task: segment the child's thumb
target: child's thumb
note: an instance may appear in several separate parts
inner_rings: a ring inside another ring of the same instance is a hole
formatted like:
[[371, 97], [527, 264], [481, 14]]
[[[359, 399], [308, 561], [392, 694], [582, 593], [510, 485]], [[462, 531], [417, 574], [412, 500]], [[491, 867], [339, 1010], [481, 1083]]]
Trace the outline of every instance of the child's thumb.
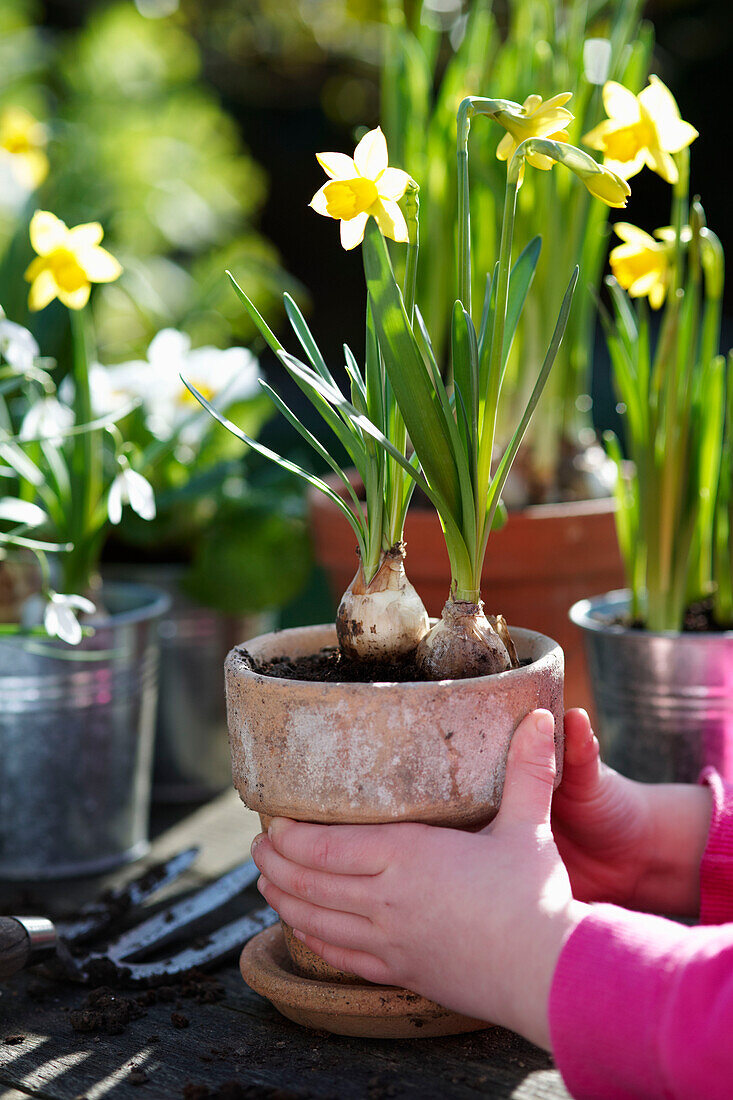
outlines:
[[508, 754], [503, 794], [499, 817], [501, 821], [524, 822], [532, 824], [549, 823], [551, 805], [556, 769], [553, 714], [546, 710], [535, 710], [524, 718], [514, 733]]

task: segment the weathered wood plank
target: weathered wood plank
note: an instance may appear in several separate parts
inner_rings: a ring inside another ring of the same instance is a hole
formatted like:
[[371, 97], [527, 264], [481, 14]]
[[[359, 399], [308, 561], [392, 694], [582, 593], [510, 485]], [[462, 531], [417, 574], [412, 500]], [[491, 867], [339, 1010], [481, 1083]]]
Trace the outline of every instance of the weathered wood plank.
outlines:
[[[81, 1003], [82, 990], [59, 989], [48, 1001], [33, 1005], [25, 995], [22, 980], [6, 988], [0, 1020], [0, 1039], [11, 1029], [25, 1036], [23, 1043], [8, 1046], [0, 1042], [0, 1084], [51, 1100], [70, 1100], [81, 1095], [96, 1100], [112, 1091], [117, 1100], [181, 1097], [186, 1084], [206, 1084], [210, 1089], [229, 1080], [287, 1090], [299, 1097], [369, 1100], [373, 1097], [438, 1098], [461, 1100], [478, 1095], [556, 1100], [568, 1097], [546, 1055], [508, 1032], [496, 1028], [470, 1036], [430, 1040], [368, 1041], [309, 1032], [289, 1022], [244, 986], [233, 967], [224, 974], [227, 1000], [211, 1005], [154, 1005], [120, 1035], [95, 1037], [73, 1033], [66, 1010]], [[171, 1025], [171, 1010], [184, 1014], [190, 1025], [181, 1031]], [[141, 1071], [147, 1078], [143, 1092], [135, 1082]]]

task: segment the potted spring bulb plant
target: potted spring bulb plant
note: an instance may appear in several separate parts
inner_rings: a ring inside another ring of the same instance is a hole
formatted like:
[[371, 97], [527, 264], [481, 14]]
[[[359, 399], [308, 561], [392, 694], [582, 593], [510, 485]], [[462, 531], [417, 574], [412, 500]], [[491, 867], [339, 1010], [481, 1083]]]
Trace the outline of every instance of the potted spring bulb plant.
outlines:
[[[617, 466], [617, 523], [626, 571], [627, 591], [612, 592], [577, 603], [570, 612], [586, 638], [605, 756], [614, 767], [644, 782], [692, 782], [708, 762], [733, 779], [733, 626], [731, 526], [731, 481], [733, 438], [733, 367], [719, 354], [724, 261], [721, 243], [706, 225], [699, 199], [689, 202], [689, 145], [698, 134], [680, 115], [668, 89], [654, 77], [641, 97], [617, 85], [606, 96], [610, 117], [593, 137], [608, 159], [633, 155], [636, 166], [649, 165], [671, 185], [671, 224], [650, 234], [624, 221], [615, 227], [621, 241], [611, 252], [613, 316], [603, 315], [617, 394], [622, 402], [627, 461], [619, 442], [610, 434], [607, 447]], [[656, 142], [637, 147], [627, 139], [652, 100], [664, 111], [665, 126], [651, 132]], [[660, 319], [655, 345], [646, 301]]]
[[92, 333], [87, 306], [92, 284], [117, 280], [122, 267], [100, 244], [104, 232], [97, 222], [69, 228], [51, 213], [37, 210], [30, 223], [30, 241], [37, 255], [26, 272], [31, 312], [46, 308], [57, 296], [68, 311], [73, 349], [71, 398], [68, 404], [60, 399], [51, 370], [30, 333], [13, 325], [0, 368], [0, 458], [10, 495], [0, 512], [5, 535], [0, 538], [36, 555], [39, 589], [14, 609], [14, 622], [3, 624], [0, 640], [0, 750], [3, 810], [0, 826], [0, 879], [33, 880], [99, 873], [144, 854], [148, 846], [148, 822], [158, 657], [155, 623], [169, 604], [164, 594], [146, 585], [99, 584], [98, 565], [105, 534], [127, 504], [148, 520], [156, 513], [153, 492], [145, 476], [134, 465], [117, 423], [129, 408], [95, 418], [92, 412], [89, 379]]
[[[718, 237], [707, 227], [699, 199], [689, 204], [689, 145], [698, 133], [681, 118], [670, 92], [653, 76], [644, 100], [618, 85], [606, 91], [609, 118], [593, 136], [609, 162], [632, 156], [637, 168], [646, 163], [672, 186], [672, 224], [649, 234], [629, 223], [616, 224], [620, 243], [610, 252], [612, 316], [603, 312], [615, 386], [622, 405], [627, 460], [617, 439], [609, 434], [607, 448], [618, 468], [617, 524], [629, 588], [576, 603], [570, 615], [584, 631], [606, 760], [615, 768], [642, 781], [692, 782], [705, 764], [714, 764], [725, 778], [733, 779], [733, 575], [731, 471], [733, 467], [733, 360], [719, 355], [724, 256]], [[651, 102], [666, 121], [642, 147], [633, 142]], [[655, 344], [646, 300], [660, 320]]]
[[[483, 113], [502, 123], [520, 108], [509, 101], [466, 99], [459, 113], [458, 162], [462, 201], [460, 282], [453, 329], [453, 385], [449, 392], [439, 376], [425, 323], [413, 302], [418, 247], [418, 186], [402, 171], [389, 166], [386, 142], [379, 127], [365, 135], [352, 158], [336, 153], [318, 155], [329, 178], [313, 199], [315, 211], [340, 221], [343, 247], [363, 245], [367, 290], [367, 358], [363, 372], [347, 349], [350, 399], [340, 391], [297, 313], [289, 311], [308, 363], [277, 347], [281, 360], [365, 475], [366, 510], [325, 443], [312, 437], [271, 389], [274, 401], [340, 479], [346, 498], [271, 451], [268, 456], [314, 482], [348, 518], [360, 544], [359, 578], [371, 544], [389, 561], [413, 482], [438, 509], [454, 573], [443, 618], [431, 628], [420, 609], [408, 651], [392, 624], [414, 597], [390, 596], [388, 615], [374, 615], [374, 604], [352, 598], [368, 594], [368, 572], [344, 597], [350, 620], [341, 612], [335, 624], [286, 631], [254, 639], [232, 651], [226, 665], [227, 702], [234, 780], [243, 800], [267, 822], [273, 814], [320, 822], [422, 821], [475, 829], [490, 820], [499, 807], [507, 750], [516, 725], [533, 706], [545, 706], [555, 714], [559, 778], [562, 759], [562, 651], [552, 639], [484, 614], [480, 591], [481, 562], [509, 468], [551, 368], [568, 313], [577, 271], [572, 275], [557, 325], [530, 401], [506, 451], [492, 472], [492, 443], [504, 365], [540, 246], [532, 241], [511, 268], [513, 204], [526, 160], [544, 156], [568, 165], [594, 193], [619, 206], [625, 202], [628, 185], [578, 149], [561, 142], [535, 138], [518, 145], [508, 173], [505, 231], [479, 328], [472, 321], [469, 286], [467, 138], [470, 117]], [[443, 1034], [482, 1026], [403, 991], [378, 991], [332, 969], [285, 930], [292, 963], [285, 962], [278, 929], [244, 951], [242, 966], [247, 981], [293, 1019], [349, 1034], [414, 1035]], [[404, 289], [397, 285], [386, 249], [385, 236], [408, 246]], [[388, 501], [388, 468], [400, 476], [395, 525], [384, 530], [383, 519]], [[193, 394], [232, 432], [243, 434], [191, 386]], [[365, 656], [354, 661], [351, 647], [367, 634]], [[390, 664], [381, 646], [377, 662], [372, 647], [383, 630]], [[277, 342], [260, 318], [261, 329], [272, 346]], [[242, 293], [245, 306], [255, 317], [255, 308]], [[407, 452], [405, 429], [415, 450]]]
[[[590, 692], [581, 634], [566, 617], [569, 605], [588, 592], [620, 586], [623, 575], [613, 516], [613, 466], [599, 445], [591, 424], [590, 375], [595, 333], [594, 291], [601, 283], [609, 210], [563, 172], [532, 172], [519, 191], [515, 216], [517, 240], [527, 241], [541, 233], [543, 242], [530, 296], [517, 326], [503, 386], [504, 424], [518, 423], [535, 383], [535, 365], [544, 353], [565, 289], [556, 275], [578, 263], [581, 273], [565, 335], [540, 404], [515, 461], [503, 494], [508, 521], [490, 540], [484, 560], [483, 586], [501, 588], [504, 614], [513, 622], [529, 621], [562, 644], [567, 700], [586, 704]], [[380, 82], [382, 124], [392, 153], [420, 179], [422, 234], [416, 301], [429, 323], [435, 355], [442, 372], [450, 368], [449, 344], [454, 302], [454, 264], [444, 260], [454, 249], [458, 193], [454, 173], [442, 169], [451, 148], [456, 105], [463, 89], [480, 86], [494, 73], [508, 98], [522, 104], [523, 115], [513, 125], [523, 135], [554, 136], [576, 145], [603, 117], [601, 87], [608, 77], [640, 89], [645, 81], [652, 41], [651, 25], [640, 21], [641, 4], [636, 0], [573, 7], [563, 19], [543, 0], [512, 0], [501, 9], [477, 2], [436, 16], [418, 3], [389, 0], [383, 25]], [[507, 151], [512, 148], [512, 136], [487, 126], [471, 140], [472, 195], [481, 216], [472, 222], [473, 297], [483, 296], [485, 273], [492, 270], [501, 232]], [[451, 568], [436, 512], [417, 493], [404, 527], [411, 554], [410, 572], [430, 614], [440, 614]], [[313, 489], [308, 495], [316, 553], [327, 571], [335, 599], [345, 586], [344, 569], [350, 534], [329, 499]], [[399, 248], [390, 249], [398, 277], [404, 265]], [[557, 88], [566, 88], [561, 102], [550, 103]], [[498, 435], [499, 448], [509, 440]]]

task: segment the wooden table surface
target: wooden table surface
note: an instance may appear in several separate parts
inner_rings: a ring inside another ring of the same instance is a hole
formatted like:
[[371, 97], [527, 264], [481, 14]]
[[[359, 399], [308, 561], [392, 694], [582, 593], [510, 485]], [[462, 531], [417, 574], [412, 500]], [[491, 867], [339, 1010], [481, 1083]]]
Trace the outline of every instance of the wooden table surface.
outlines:
[[[242, 1097], [264, 1100], [376, 1100], [405, 1097], [414, 1100], [462, 1100], [479, 1096], [525, 1100], [567, 1100], [568, 1094], [549, 1056], [511, 1033], [497, 1027], [465, 1036], [425, 1040], [362, 1040], [309, 1031], [291, 1023], [245, 985], [234, 962], [216, 971], [224, 996], [219, 1002], [199, 1004], [182, 999], [145, 1006], [143, 1015], [130, 1021], [119, 1035], [74, 1032], [68, 1015], [87, 998], [86, 987], [43, 981], [33, 974], [18, 975], [0, 987], [0, 1100], [103, 1100], [165, 1100], [169, 1098], [237, 1100]], [[194, 867], [175, 889], [208, 882], [248, 855], [250, 841], [259, 829], [257, 817], [245, 810], [232, 791], [192, 813], [157, 836], [149, 860], [159, 859], [195, 843], [202, 849]], [[31, 891], [0, 885], [0, 903], [4, 912], [17, 901], [27, 914], [29, 900], [52, 912], [71, 907], [99, 890], [100, 880]], [[117, 883], [141, 871], [141, 863], [104, 881]], [[119, 994], [134, 1001], [136, 991], [122, 990]]]

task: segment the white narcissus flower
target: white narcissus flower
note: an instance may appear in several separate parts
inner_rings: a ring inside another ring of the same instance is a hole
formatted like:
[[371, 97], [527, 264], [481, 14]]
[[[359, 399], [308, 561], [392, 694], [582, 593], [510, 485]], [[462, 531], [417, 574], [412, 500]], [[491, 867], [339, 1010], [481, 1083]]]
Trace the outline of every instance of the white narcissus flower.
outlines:
[[35, 439], [42, 439], [54, 442], [59, 441], [65, 432], [74, 425], [74, 413], [69, 407], [61, 403], [56, 397], [48, 396], [37, 400], [31, 405], [24, 417], [20, 427], [19, 438], [23, 441]]
[[7, 364], [19, 373], [25, 373], [31, 369], [35, 360], [40, 357], [40, 349], [35, 339], [29, 331], [22, 326], [3, 317], [0, 311], [0, 354]]
[[[114, 366], [106, 367], [96, 363], [91, 365], [89, 371], [89, 384], [91, 399], [92, 413], [95, 418], [109, 415], [134, 401], [142, 401], [150, 383], [150, 364], [142, 361], [132, 361]], [[74, 381], [72, 375], [67, 375], [59, 387], [59, 398], [69, 406], [73, 405], [75, 392]]]
[[[134, 400], [141, 401], [148, 429], [160, 440], [169, 440], [177, 434], [181, 442], [197, 447], [213, 425], [212, 419], [202, 411], [181, 380], [181, 374], [205, 396], [213, 402], [220, 394], [227, 408], [238, 401], [250, 399], [258, 393], [260, 373], [257, 359], [248, 349], [237, 347], [222, 350], [213, 346], [191, 349], [190, 337], [174, 329], [163, 329], [156, 335], [149, 346], [147, 361], [132, 361], [108, 367], [95, 364], [90, 368], [89, 381], [94, 416], [106, 416]], [[73, 380], [68, 376], [61, 384], [59, 395], [68, 405], [73, 403]]]
[[239, 347], [225, 349], [209, 346], [191, 349], [189, 336], [172, 329], [166, 329], [158, 333], [149, 346], [148, 388], [143, 400], [149, 429], [160, 439], [169, 439], [178, 432], [181, 442], [197, 447], [214, 423], [209, 416], [201, 415], [191, 418], [191, 414], [199, 411], [199, 406], [181, 380], [181, 375], [213, 403], [220, 394], [228, 407], [238, 401], [250, 399], [259, 392], [258, 380], [260, 376], [258, 361], [249, 350]]
[[81, 611], [90, 614], [96, 610], [95, 605], [89, 600], [81, 596], [52, 593], [44, 612], [44, 626], [49, 635], [57, 637], [71, 645], [77, 645], [82, 639], [82, 629], [77, 618], [77, 612]]
[[116, 525], [120, 523], [122, 515], [122, 508], [124, 504], [129, 504], [133, 511], [143, 519], [148, 520], [154, 519], [156, 514], [156, 508], [153, 488], [149, 482], [140, 474], [128, 468], [124, 468], [117, 474], [110, 488], [108, 498], [108, 513], [111, 523]]

